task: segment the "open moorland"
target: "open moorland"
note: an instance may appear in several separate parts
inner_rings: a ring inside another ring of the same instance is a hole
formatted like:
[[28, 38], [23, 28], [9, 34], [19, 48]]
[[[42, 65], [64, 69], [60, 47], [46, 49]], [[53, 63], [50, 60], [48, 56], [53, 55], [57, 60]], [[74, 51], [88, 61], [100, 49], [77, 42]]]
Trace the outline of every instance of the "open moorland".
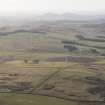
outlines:
[[38, 22], [28, 23], [23, 25], [17, 26], [18, 25], [12, 26], [4, 26], [0, 27], [0, 101], [1, 105], [105, 105], [105, 30], [105, 22], [89, 21], [40, 21]]

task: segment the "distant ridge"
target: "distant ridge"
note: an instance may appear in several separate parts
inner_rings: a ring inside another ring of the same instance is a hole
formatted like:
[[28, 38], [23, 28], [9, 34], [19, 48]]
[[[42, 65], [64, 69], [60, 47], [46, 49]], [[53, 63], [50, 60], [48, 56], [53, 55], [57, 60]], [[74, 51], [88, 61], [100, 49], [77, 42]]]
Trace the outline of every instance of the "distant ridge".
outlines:
[[35, 20], [94, 20], [101, 19], [105, 19], [105, 15], [82, 15], [70, 13], [58, 14], [50, 13], [46, 13], [48, 14], [45, 14], [38, 16], [35, 17]]
[[61, 20], [66, 21], [92, 21], [90, 20], [94, 21], [92, 20], [98, 20], [99, 21], [100, 19], [101, 22], [105, 22], [105, 14], [100, 14], [102, 15], [98, 14], [100, 15], [83, 15], [71, 13], [65, 13], [61, 14], [51, 13], [47, 13], [42, 15], [37, 15], [37, 16], [33, 14], [34, 15], [19, 16], [0, 16], [0, 24], [5, 24], [3, 23], [7, 24], [12, 23], [13, 24], [17, 23], [17, 25], [20, 21], [21, 24], [24, 23], [38, 21], [63, 21]]

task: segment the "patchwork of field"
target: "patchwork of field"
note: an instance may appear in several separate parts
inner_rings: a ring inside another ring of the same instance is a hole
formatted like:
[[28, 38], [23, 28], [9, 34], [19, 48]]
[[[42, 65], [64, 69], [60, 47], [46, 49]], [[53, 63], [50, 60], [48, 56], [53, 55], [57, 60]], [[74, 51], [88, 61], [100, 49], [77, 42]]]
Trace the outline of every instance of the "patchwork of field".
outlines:
[[22, 26], [18, 27], [14, 26], [9, 27], [0, 28], [0, 103], [3, 105], [105, 105], [105, 37], [104, 24], [92, 21], [93, 22], [89, 22], [83, 21], [85, 22], [61, 21], [54, 22], [39, 22]]
[[[81, 56], [85, 55], [92, 56], [104, 56], [105, 49], [104, 42], [105, 44], [104, 29], [104, 23], [100, 23], [92, 21], [91, 23], [86, 21], [81, 22], [77, 21], [78, 22], [68, 21], [59, 21], [55, 22], [36, 22], [31, 25], [32, 24], [26, 24], [27, 27], [24, 26], [26, 25], [20, 27], [16, 26], [12, 27], [12, 26], [5, 27], [0, 29], [1, 33], [0, 34], [0, 55], [4, 54], [5, 51], [9, 55], [14, 52], [14, 55], [11, 56], [16, 56], [15, 53], [20, 53], [17, 55], [22, 55], [21, 53], [27, 52], [29, 55], [34, 53], [34, 54], [36, 53], [37, 54], [41, 52], [49, 54], [47, 53], [57, 53], [66, 55], [68, 54], [73, 55], [77, 55]], [[28, 55], [26, 56], [27, 58], [28, 56]]]
[[104, 89], [105, 87], [105, 64], [104, 60], [99, 59], [99, 60], [86, 64], [88, 63], [72, 62], [41, 62], [38, 64], [33, 64], [31, 61], [27, 64], [24, 62], [20, 60], [8, 61], [4, 63], [0, 64], [0, 100], [2, 104], [2, 105], [6, 105], [8, 102], [8, 105], [15, 105], [13, 104], [20, 105], [26, 105], [30, 104], [31, 105], [36, 105], [39, 101], [38, 105], [42, 105], [43, 103], [47, 105], [98, 105], [105, 105], [104, 101], [105, 93]]
[[92, 64], [89, 66], [90, 65], [76, 64], [71, 66], [70, 66], [56, 74], [56, 75], [38, 89], [38, 93], [46, 95], [58, 97], [70, 99], [81, 101], [100, 101], [104, 100], [104, 96], [105, 80], [105, 66], [103, 65]]
[[[49, 75], [51, 75], [56, 72], [57, 69], [52, 67], [44, 67], [46, 68], [42, 67], [43, 68], [39, 67], [41, 68], [38, 67], [34, 68], [34, 66], [30, 67], [31, 66], [22, 66], [24, 65], [19, 66], [19, 63], [16, 62], [15, 63], [5, 64], [3, 65], [2, 63], [0, 70], [0, 91], [3, 92], [8, 92], [17, 91], [26, 92], [26, 93], [32, 90], [32, 88], [33, 90], [36, 85], [37, 87], [37, 84], [47, 78], [48, 78]], [[10, 65], [15, 65], [17, 63], [17, 65], [16, 66], [12, 66]]]

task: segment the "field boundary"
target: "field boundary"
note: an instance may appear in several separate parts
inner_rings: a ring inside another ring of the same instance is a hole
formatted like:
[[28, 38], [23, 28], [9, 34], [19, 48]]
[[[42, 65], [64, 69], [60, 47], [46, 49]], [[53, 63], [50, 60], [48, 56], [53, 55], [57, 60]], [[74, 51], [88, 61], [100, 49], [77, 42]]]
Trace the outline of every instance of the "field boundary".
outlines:
[[50, 73], [52, 74], [48, 76], [48, 77], [38, 84], [37, 83], [37, 87], [36, 85], [35, 88], [30, 91], [31, 93], [37, 89], [37, 88], [41, 86], [47, 81], [53, 77], [55, 75], [61, 71], [60, 67], [59, 69], [58, 67], [57, 69], [54, 73]]
[[[56, 68], [56, 71], [52, 73], [46, 78], [42, 81], [40, 82], [38, 82], [40, 83], [36, 85], [33, 89], [28, 92], [26, 92], [22, 91], [24, 92], [12, 91], [5, 92], [1, 91], [0, 93], [4, 93], [13, 94], [19, 94], [23, 95], [21, 94], [32, 95], [37, 95], [41, 96], [52, 97], [64, 100], [77, 102], [78, 104], [79, 105], [80, 105], [79, 102], [80, 103], [84, 102], [82, 103], [87, 102], [92, 103], [90, 102], [97, 103], [105, 103], [105, 101], [101, 101], [89, 100], [90, 101], [86, 100], [81, 100], [68, 98], [66, 97], [67, 98], [57, 96], [44, 94], [38, 93], [37, 94], [37, 89], [43, 85], [46, 81], [50, 81], [48, 80], [50, 79], [54, 76], [61, 71], [63, 70], [61, 69], [65, 70], [64, 69], [68, 68], [68, 66], [66, 67], [47, 67], [48, 68]], [[44, 68], [42, 67], [38, 67], [39, 68]], [[33, 68], [37, 68], [37, 67], [33, 67]], [[33, 91], [34, 91], [34, 92], [33, 93]], [[94, 104], [93, 103], [93, 105], [94, 105]], [[45, 68], [46, 68], [46, 67], [45, 67]]]

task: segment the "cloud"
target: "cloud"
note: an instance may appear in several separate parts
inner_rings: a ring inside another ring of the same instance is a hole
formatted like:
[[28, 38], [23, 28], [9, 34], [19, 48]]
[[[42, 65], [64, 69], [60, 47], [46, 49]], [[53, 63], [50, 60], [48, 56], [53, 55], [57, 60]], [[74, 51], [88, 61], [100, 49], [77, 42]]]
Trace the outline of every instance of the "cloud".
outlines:
[[23, 14], [34, 13], [32, 14], [38, 13], [53, 12], [59, 13], [66, 12], [74, 12], [89, 11], [96, 11], [94, 12], [100, 11], [104, 11], [105, 9], [105, 0], [0, 0], [0, 14]]

